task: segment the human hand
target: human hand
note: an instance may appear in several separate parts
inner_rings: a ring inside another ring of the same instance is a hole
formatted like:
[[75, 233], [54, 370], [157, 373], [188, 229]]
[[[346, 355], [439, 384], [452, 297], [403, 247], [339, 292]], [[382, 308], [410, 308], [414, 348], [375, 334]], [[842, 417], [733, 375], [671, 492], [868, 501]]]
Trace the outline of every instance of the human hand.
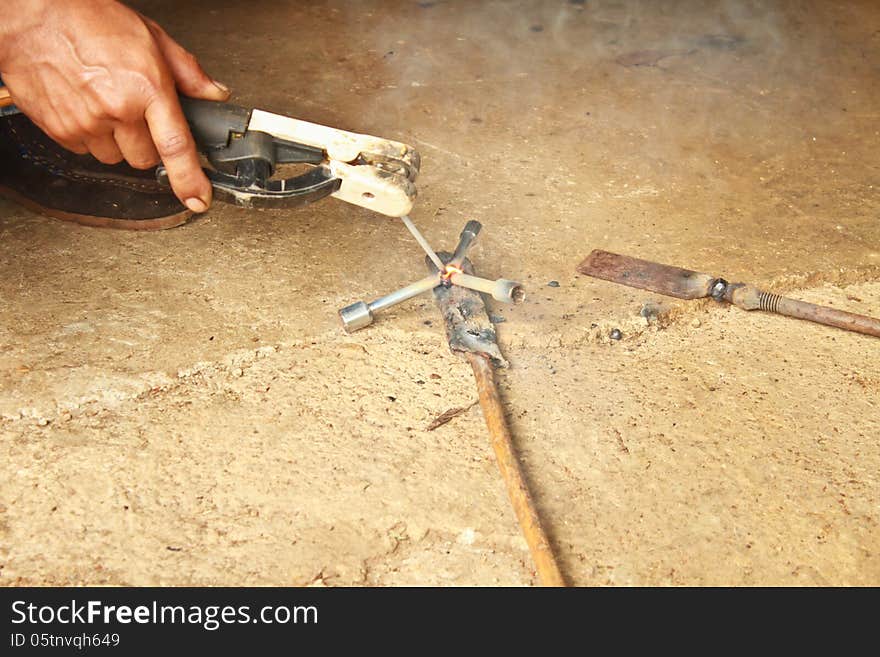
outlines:
[[0, 16], [0, 74], [18, 108], [54, 140], [71, 151], [82, 154], [89, 153], [102, 162], [112, 164], [126, 160], [131, 166], [145, 170], [161, 161], [167, 169], [171, 186], [178, 198], [193, 212], [204, 212], [211, 203], [212, 187], [202, 171], [195, 145], [178, 100], [178, 92], [186, 96], [224, 102], [230, 91], [206, 75], [194, 57], [175, 42], [158, 24], [114, 0], [4, 0]]

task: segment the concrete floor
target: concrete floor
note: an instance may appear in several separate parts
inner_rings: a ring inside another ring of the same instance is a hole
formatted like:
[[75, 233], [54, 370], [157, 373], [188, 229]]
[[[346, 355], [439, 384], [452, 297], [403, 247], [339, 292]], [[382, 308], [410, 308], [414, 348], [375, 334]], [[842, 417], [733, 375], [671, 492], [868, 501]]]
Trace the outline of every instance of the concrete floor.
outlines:
[[[486, 226], [472, 257], [479, 272], [526, 282], [530, 299], [514, 309], [495, 305], [503, 351], [513, 366], [500, 376], [518, 446], [567, 576], [576, 584], [880, 585], [880, 381], [877, 339], [706, 302], [669, 302], [658, 321], [643, 320], [639, 310], [656, 296], [575, 275], [575, 265], [597, 247], [700, 269], [867, 314], [880, 315], [880, 7], [874, 2], [574, 2], [247, 2], [135, 2], [199, 55], [208, 70], [233, 88], [237, 102], [410, 143], [422, 152], [421, 194], [413, 216], [436, 248], [450, 248], [469, 217]], [[220, 205], [191, 225], [161, 233], [138, 234], [83, 228], [43, 218], [0, 201], [0, 584], [533, 584], [536, 578], [491, 453], [478, 406], [432, 433], [424, 430], [433, 417], [476, 398], [470, 369], [450, 353], [429, 297], [399, 307], [368, 329], [349, 337], [337, 326], [336, 309], [354, 300], [377, 296], [422, 275], [422, 254], [399, 222], [330, 200], [300, 211], [248, 211]], [[624, 331], [622, 342], [606, 338], [614, 326]]]

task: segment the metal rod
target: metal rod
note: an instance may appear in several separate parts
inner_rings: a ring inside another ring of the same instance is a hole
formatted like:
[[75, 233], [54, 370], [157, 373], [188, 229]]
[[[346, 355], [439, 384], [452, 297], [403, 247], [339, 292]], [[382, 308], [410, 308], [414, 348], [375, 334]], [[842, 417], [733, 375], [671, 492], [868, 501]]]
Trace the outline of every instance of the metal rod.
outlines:
[[536, 567], [537, 572], [542, 584], [547, 587], [564, 587], [566, 584], [541, 521], [514, 450], [512, 439], [505, 417], [502, 402], [494, 379], [492, 366], [487, 357], [469, 352], [466, 356], [474, 371], [481, 407], [490, 435], [491, 444], [510, 499]]
[[462, 272], [457, 272], [450, 275], [450, 280], [453, 284], [482, 292], [488, 294], [498, 301], [517, 304], [522, 302], [525, 298], [525, 292], [520, 284], [506, 279], [498, 279], [494, 281], [466, 274]]
[[438, 269], [438, 271], [443, 271], [445, 267], [443, 263], [430, 246], [428, 242], [416, 227], [408, 216], [405, 215], [400, 218], [413, 236]]
[[418, 281], [378, 299], [368, 304], [370, 311], [374, 313], [403, 302], [432, 289], [440, 284], [440, 279], [439, 274], [432, 274]]
[[477, 237], [482, 227], [481, 223], [475, 220], [469, 220], [460, 234], [460, 240], [448, 264], [459, 269], [465, 257], [467, 252]]
[[440, 274], [436, 272], [418, 281], [369, 303], [358, 301], [340, 310], [339, 314], [344, 328], [347, 332], [352, 332], [370, 325], [373, 321], [375, 312], [383, 310], [412, 298], [432, 289], [441, 283]]

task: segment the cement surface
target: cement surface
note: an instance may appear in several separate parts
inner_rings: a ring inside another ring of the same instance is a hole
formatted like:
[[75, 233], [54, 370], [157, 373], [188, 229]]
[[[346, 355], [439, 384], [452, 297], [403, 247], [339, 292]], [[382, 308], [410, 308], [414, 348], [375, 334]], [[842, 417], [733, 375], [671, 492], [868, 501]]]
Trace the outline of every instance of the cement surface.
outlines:
[[[200, 57], [207, 70], [233, 88], [236, 102], [413, 144], [424, 162], [414, 218], [436, 249], [450, 249], [467, 218], [485, 224], [471, 257], [481, 275], [522, 280], [530, 295], [521, 307], [491, 304], [510, 369], [499, 374], [518, 447], [567, 576], [576, 584], [880, 585], [880, 340], [706, 302], [680, 302], [576, 275], [575, 266], [596, 247], [744, 280], [797, 297], [880, 317], [880, 8], [874, 2], [213, 2], [136, 2]], [[431, 433], [424, 430], [439, 413], [476, 400], [468, 364], [450, 354], [430, 296], [396, 308], [356, 335], [341, 332], [335, 311], [354, 300], [375, 298], [423, 275], [422, 253], [400, 223], [330, 199], [303, 210], [248, 211], [218, 204], [203, 218], [170, 232], [138, 234], [71, 226], [0, 201], [0, 584], [379, 584], [535, 584], [534, 572], [495, 465], [478, 405]], [[645, 304], [662, 303], [656, 320], [639, 314]]]

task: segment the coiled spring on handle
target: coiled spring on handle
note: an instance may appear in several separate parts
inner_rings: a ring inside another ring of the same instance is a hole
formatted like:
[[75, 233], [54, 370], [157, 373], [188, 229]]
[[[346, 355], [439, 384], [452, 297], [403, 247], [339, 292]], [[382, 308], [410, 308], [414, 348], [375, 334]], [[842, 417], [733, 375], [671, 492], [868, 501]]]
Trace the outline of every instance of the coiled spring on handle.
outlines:
[[759, 296], [759, 308], [762, 310], [777, 313], [779, 304], [782, 298], [782, 296], [766, 292], [761, 292]]

